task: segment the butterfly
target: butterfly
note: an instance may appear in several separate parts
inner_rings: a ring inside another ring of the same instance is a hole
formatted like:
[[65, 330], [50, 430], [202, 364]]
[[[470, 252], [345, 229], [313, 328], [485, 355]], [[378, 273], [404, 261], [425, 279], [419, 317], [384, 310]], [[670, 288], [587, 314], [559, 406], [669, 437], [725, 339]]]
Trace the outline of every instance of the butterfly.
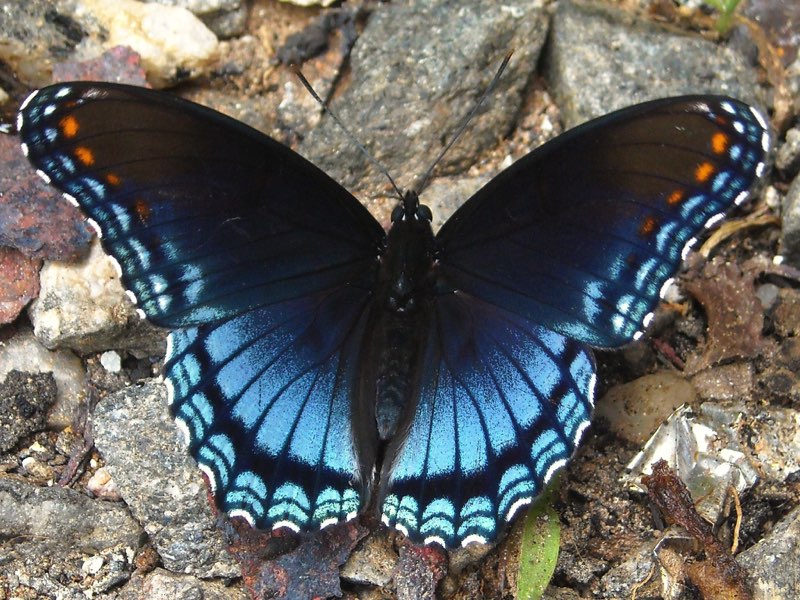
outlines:
[[41, 175], [87, 214], [105, 249], [119, 264], [122, 281], [149, 321], [170, 330], [164, 373], [172, 412], [221, 509], [262, 529], [316, 530], [371, 510], [416, 543], [453, 547], [494, 540], [569, 459], [589, 425], [597, 383], [591, 347], [615, 348], [639, 338], [661, 296], [699, 235], [747, 198], [750, 188], [763, 172], [770, 141], [766, 122], [755, 109], [725, 96], [688, 96], [646, 102], [586, 123], [537, 148], [498, 175], [459, 208], [434, 236], [430, 212], [412, 191], [404, 194], [387, 233], [352, 195], [307, 160], [258, 131], [207, 108], [164, 93], [109, 83], [75, 82], [34, 91], [21, 107], [17, 124], [24, 152]]

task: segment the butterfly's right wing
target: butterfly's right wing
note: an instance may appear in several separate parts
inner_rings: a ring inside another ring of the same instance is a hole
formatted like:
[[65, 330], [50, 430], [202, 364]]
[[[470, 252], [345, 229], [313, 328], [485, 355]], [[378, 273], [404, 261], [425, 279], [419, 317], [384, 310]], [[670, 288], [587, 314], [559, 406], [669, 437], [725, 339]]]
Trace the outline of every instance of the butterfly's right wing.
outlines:
[[172, 411], [189, 436], [191, 452], [209, 475], [220, 506], [232, 514], [241, 514], [260, 527], [284, 525], [307, 530], [352, 516], [365, 499], [368, 474], [373, 465], [372, 412], [351, 407], [356, 384], [356, 367], [379, 256], [385, 241], [383, 229], [348, 192], [303, 158], [262, 134], [220, 114], [169, 95], [138, 88], [101, 83], [75, 82], [48, 87], [33, 94], [20, 109], [18, 127], [25, 152], [40, 173], [87, 213], [102, 235], [103, 248], [119, 262], [123, 281], [151, 322], [172, 329], [165, 373], [173, 392]]

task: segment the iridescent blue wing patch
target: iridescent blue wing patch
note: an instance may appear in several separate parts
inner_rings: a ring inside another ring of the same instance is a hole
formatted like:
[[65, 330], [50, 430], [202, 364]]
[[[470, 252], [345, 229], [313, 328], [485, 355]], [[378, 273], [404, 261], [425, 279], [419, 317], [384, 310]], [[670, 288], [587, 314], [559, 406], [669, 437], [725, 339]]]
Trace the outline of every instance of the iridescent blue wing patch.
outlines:
[[165, 373], [171, 393], [172, 411], [187, 436], [191, 452], [208, 475], [220, 507], [259, 526], [309, 530], [354, 516], [365, 501], [373, 457], [355, 431], [371, 432], [372, 412], [352, 410], [358, 353], [364, 333], [364, 316], [385, 236], [379, 225], [349, 193], [297, 154], [243, 124], [173, 96], [126, 86], [78, 82], [48, 87], [33, 93], [20, 110], [18, 124], [24, 151], [42, 175], [88, 214], [107, 252], [119, 262], [123, 281], [146, 316], [156, 324], [172, 329]]
[[534, 498], [573, 453], [590, 421], [596, 377], [592, 355], [586, 346], [494, 306], [459, 293], [448, 293], [438, 296], [424, 354], [418, 404], [406, 438], [395, 442], [387, 454], [381, 489], [383, 521], [419, 543], [437, 543], [447, 548], [494, 540], [503, 526]]
[[684, 252], [701, 232], [747, 198], [748, 190], [762, 173], [769, 142], [766, 123], [756, 110], [728, 97], [699, 96], [658, 100], [626, 108], [577, 127], [537, 149], [506, 169], [455, 212], [438, 233], [440, 277], [447, 285], [530, 319], [542, 326], [597, 347], [616, 347], [639, 336], [658, 302], [662, 288], [680, 266]]

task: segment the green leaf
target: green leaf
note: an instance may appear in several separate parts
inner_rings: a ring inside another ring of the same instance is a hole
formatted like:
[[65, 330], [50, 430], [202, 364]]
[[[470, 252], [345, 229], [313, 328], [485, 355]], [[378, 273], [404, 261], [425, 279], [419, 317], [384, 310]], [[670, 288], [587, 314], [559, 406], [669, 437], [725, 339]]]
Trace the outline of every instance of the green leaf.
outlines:
[[525, 520], [521, 544], [519, 562], [519, 574], [517, 588], [517, 599], [522, 600], [536, 600], [540, 598], [552, 578], [559, 552], [560, 536], [560, 520], [554, 509], [551, 491], [555, 487], [552, 483], [530, 508]]

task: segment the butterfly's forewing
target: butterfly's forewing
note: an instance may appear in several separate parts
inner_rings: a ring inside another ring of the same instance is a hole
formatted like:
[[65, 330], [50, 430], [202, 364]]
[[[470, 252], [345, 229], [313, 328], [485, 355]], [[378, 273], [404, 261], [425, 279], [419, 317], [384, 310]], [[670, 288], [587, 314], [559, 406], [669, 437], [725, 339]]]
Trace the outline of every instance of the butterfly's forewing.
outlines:
[[580, 126], [537, 149], [500, 174], [457, 211], [438, 233], [440, 277], [447, 285], [528, 318], [541, 325], [594, 346], [614, 347], [628, 342], [643, 329], [643, 323], [658, 302], [662, 286], [678, 270], [685, 247], [710, 223], [747, 197], [747, 191], [762, 172], [769, 139], [764, 121], [753, 108], [730, 98], [703, 96], [659, 100], [624, 109]]
[[684, 248], [714, 219], [742, 201], [763, 169], [769, 139], [763, 119], [751, 107], [727, 98], [695, 97], [661, 100], [632, 107], [588, 123], [535, 150], [491, 181], [449, 219], [438, 234], [437, 295], [419, 388], [419, 404], [408, 425], [408, 438], [393, 445], [388, 453], [381, 493], [384, 520], [419, 541], [434, 541], [449, 546], [491, 540], [520, 507], [531, 500], [572, 453], [590, 417], [595, 377], [593, 363], [587, 346], [616, 346], [633, 340], [643, 328], [664, 284], [679, 268]]
[[370, 409], [354, 411], [351, 402], [356, 381], [356, 362], [364, 331], [363, 321], [385, 236], [379, 225], [350, 194], [304, 159], [260, 133], [215, 112], [168, 95], [132, 87], [93, 83], [71, 83], [44, 88], [32, 95], [20, 110], [18, 127], [26, 154], [40, 172], [86, 212], [101, 231], [103, 247], [118, 261], [126, 287], [133, 291], [140, 307], [153, 322], [173, 330], [164, 371], [173, 391], [172, 412], [187, 431], [192, 452], [211, 478], [220, 506], [263, 527], [280, 524], [303, 530], [352, 516], [364, 500], [367, 474], [372, 464]]

